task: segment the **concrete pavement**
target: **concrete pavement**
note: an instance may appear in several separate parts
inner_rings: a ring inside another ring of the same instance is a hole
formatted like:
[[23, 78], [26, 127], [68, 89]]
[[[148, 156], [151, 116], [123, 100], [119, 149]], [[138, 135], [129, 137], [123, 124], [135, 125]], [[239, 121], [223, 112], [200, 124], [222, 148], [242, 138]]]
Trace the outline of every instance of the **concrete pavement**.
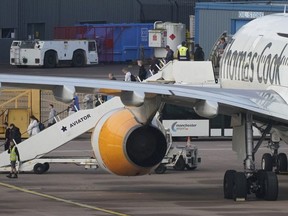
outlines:
[[[192, 215], [202, 216], [210, 215], [214, 216], [223, 215], [259, 215], [263, 216], [278, 215], [288, 215], [287, 205], [288, 199], [288, 176], [279, 176], [279, 200], [275, 202], [269, 202], [257, 199], [251, 195], [246, 202], [236, 202], [223, 199], [222, 183], [225, 170], [232, 169], [242, 170], [242, 163], [236, 160], [236, 156], [231, 149], [231, 141], [198, 141], [197, 143], [202, 162], [195, 171], [179, 171], [169, 170], [164, 174], [159, 175], [154, 173], [150, 175], [134, 177], [120, 177], [105, 173], [101, 169], [89, 170], [70, 164], [51, 164], [50, 169], [47, 173], [40, 175], [24, 173], [20, 174], [18, 179], [8, 179], [4, 174], [0, 174], [0, 192], [1, 196], [0, 209], [0, 215], [19, 215], [23, 216], [38, 215], [115, 215]], [[89, 139], [83, 138], [72, 141], [49, 155], [52, 156], [70, 156], [74, 155], [83, 156], [88, 156], [92, 154]], [[268, 152], [264, 147], [257, 156], [258, 163], [263, 152]]]

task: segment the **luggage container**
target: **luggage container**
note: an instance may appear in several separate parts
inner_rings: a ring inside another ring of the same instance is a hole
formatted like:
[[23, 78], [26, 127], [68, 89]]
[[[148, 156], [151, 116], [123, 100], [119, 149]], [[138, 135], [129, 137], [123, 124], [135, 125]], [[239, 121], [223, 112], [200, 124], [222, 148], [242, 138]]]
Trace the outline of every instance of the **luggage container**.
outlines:
[[54, 34], [55, 39], [95, 39], [98, 44], [99, 62], [117, 62], [134, 61], [138, 59], [151, 59], [154, 53], [154, 49], [148, 46], [148, 34], [149, 30], [153, 29], [153, 23], [132, 23], [130, 24], [123, 23], [119, 24], [84, 24], [72, 27], [56, 27]]

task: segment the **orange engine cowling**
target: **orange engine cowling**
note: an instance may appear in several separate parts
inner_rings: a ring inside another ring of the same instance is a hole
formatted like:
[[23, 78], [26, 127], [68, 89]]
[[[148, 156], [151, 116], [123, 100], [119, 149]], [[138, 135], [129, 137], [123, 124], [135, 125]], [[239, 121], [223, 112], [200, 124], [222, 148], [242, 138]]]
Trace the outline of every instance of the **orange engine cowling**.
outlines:
[[128, 109], [122, 108], [115, 111], [108, 113], [102, 117], [95, 127], [92, 137], [92, 145], [97, 161], [101, 167], [112, 173], [123, 176], [134, 176], [147, 174], [156, 165], [160, 163], [165, 155], [167, 148], [167, 142], [162, 131], [153, 125], [143, 125], [137, 122], [132, 113]]

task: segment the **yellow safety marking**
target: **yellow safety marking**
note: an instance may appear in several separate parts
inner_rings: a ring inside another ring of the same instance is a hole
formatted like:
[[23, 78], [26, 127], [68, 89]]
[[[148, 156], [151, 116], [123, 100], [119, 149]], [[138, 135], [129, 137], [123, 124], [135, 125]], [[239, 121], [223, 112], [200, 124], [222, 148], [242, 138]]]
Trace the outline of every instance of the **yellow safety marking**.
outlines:
[[93, 206], [79, 203], [68, 200], [67, 200], [53, 196], [26, 189], [22, 188], [12, 185], [1, 182], [0, 183], [1, 186], [16, 190], [35, 195], [46, 198], [62, 202], [69, 204], [70, 204], [94, 210], [107, 213], [112, 215], [123, 216], [129, 216], [126, 214], [124, 214], [117, 212]]

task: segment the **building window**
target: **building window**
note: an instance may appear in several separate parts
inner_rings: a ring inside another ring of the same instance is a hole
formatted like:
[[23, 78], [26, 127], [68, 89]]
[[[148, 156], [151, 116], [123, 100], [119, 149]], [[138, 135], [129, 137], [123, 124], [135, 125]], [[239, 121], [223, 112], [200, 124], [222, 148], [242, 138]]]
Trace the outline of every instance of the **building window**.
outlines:
[[13, 28], [2, 28], [1, 31], [1, 38], [15, 38], [15, 29]]

